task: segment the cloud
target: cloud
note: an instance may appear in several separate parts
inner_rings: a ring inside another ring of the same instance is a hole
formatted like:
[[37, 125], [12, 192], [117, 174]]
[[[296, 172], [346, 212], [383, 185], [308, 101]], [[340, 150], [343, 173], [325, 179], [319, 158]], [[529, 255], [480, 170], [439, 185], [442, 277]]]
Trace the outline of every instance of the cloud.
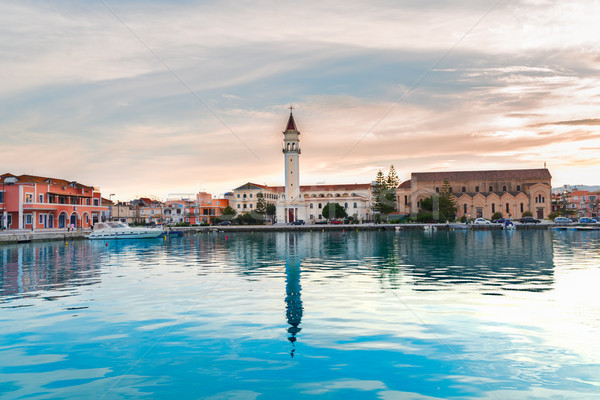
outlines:
[[594, 126], [600, 125], [600, 119], [592, 118], [590, 119], [573, 120], [567, 121], [562, 121], [550, 122], [532, 125], [532, 127], [535, 127], [551, 125], [566, 125], [575, 126], [579, 125]]
[[[347, 2], [342, 7], [329, 3], [310, 1], [299, 4], [264, 1], [248, 4], [236, 2], [148, 2], [141, 8], [137, 2], [109, 2], [119, 18], [100, 2], [5, 3], [0, 20], [0, 75], [7, 77], [0, 95], [0, 139], [3, 145], [3, 166], [13, 172], [63, 177], [103, 187], [122, 198], [137, 193], [161, 193], [193, 191], [202, 186], [219, 194], [249, 180], [272, 184], [282, 184], [281, 136], [291, 103], [302, 134], [302, 183], [371, 181], [378, 169], [394, 164], [401, 174], [436, 169], [527, 168], [551, 159], [556, 168], [594, 164], [589, 150], [598, 147], [600, 89], [597, 84], [599, 42], [588, 32], [595, 32], [597, 4], [562, 4], [531, 1], [504, 1], [476, 25], [489, 8], [481, 4], [451, 1]], [[453, 49], [471, 27], [472, 31]]]

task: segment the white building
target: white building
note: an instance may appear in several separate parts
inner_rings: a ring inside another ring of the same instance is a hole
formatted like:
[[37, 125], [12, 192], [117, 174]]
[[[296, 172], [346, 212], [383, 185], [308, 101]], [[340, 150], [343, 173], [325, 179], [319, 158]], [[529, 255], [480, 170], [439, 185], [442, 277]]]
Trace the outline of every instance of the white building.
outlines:
[[322, 210], [327, 203], [337, 203], [344, 207], [348, 215], [353, 217], [360, 221], [368, 221], [372, 219], [371, 204], [371, 187], [370, 183], [358, 184], [312, 185], [300, 186], [300, 180], [299, 157], [301, 153], [299, 142], [300, 133], [297, 128], [291, 111], [283, 136], [283, 147], [285, 179], [285, 186], [269, 186], [249, 182], [235, 189], [230, 201], [232, 207], [239, 213], [253, 212], [256, 208], [257, 194], [262, 193], [267, 203], [274, 203], [277, 208], [276, 223], [289, 223], [300, 220], [312, 223], [323, 221]]

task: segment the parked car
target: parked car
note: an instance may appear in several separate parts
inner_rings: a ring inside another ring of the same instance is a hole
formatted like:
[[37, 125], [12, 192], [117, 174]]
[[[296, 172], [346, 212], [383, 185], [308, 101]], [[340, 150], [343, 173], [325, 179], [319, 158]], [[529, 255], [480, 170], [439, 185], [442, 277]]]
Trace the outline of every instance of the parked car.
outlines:
[[334, 224], [343, 224], [343, 221], [338, 219], [333, 219], [329, 221], [331, 222], [329, 223]]
[[519, 222], [524, 223], [522, 224], [532, 223], [536, 224], [542, 222], [538, 219], [536, 219], [532, 217], [524, 217], [520, 219], [519, 218]]
[[571, 219], [564, 217], [557, 217], [554, 219], [554, 223], [557, 224], [570, 224], [572, 223]]
[[231, 221], [222, 221], [217, 224], [220, 226], [227, 226], [231, 225]]
[[291, 223], [293, 225], [305, 225], [305, 221], [300, 219], [301, 220], [296, 220]]
[[509, 218], [498, 218], [500, 219], [493, 220], [492, 223], [496, 223], [503, 224], [507, 221], [511, 221], [511, 219]]
[[592, 218], [587, 217], [583, 217], [579, 219], [579, 223], [584, 224], [598, 223], [597, 222], [597, 220]]
[[473, 224], [476, 225], [485, 225], [490, 224], [492, 223], [488, 220], [483, 218], [478, 218], [474, 220]]

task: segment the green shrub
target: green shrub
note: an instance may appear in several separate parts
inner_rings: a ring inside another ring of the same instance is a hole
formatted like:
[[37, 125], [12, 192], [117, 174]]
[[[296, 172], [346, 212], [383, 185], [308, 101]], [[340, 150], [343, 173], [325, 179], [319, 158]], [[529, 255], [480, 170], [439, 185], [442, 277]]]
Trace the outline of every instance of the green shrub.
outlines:
[[522, 213], [522, 217], [533, 217], [533, 215], [530, 211], [526, 211]]
[[503, 217], [503, 214], [500, 212], [495, 212], [492, 216], [491, 220], [493, 221], [494, 220], [499, 219]]
[[560, 215], [558, 212], [551, 212], [548, 216], [549, 219], [553, 221], [554, 221], [554, 219]]

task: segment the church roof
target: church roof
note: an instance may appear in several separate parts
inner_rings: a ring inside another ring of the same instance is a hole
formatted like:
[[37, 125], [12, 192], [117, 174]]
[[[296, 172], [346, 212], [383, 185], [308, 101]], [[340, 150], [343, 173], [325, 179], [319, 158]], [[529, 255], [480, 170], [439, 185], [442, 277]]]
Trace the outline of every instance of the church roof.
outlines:
[[534, 180], [547, 180], [551, 179], [551, 175], [548, 169], [544, 168], [542, 169], [527, 169], [505, 170], [475, 171], [459, 171], [437, 172], [430, 172], [412, 173], [411, 178], [420, 181], [442, 181], [447, 178], [449, 181], [476, 180], [487, 181], [506, 180], [510, 180], [514, 179], [521, 180], [529, 179]]
[[286, 127], [286, 131], [297, 131], [296, 125], [292, 114], [290, 111], [290, 114], [288, 122]]

